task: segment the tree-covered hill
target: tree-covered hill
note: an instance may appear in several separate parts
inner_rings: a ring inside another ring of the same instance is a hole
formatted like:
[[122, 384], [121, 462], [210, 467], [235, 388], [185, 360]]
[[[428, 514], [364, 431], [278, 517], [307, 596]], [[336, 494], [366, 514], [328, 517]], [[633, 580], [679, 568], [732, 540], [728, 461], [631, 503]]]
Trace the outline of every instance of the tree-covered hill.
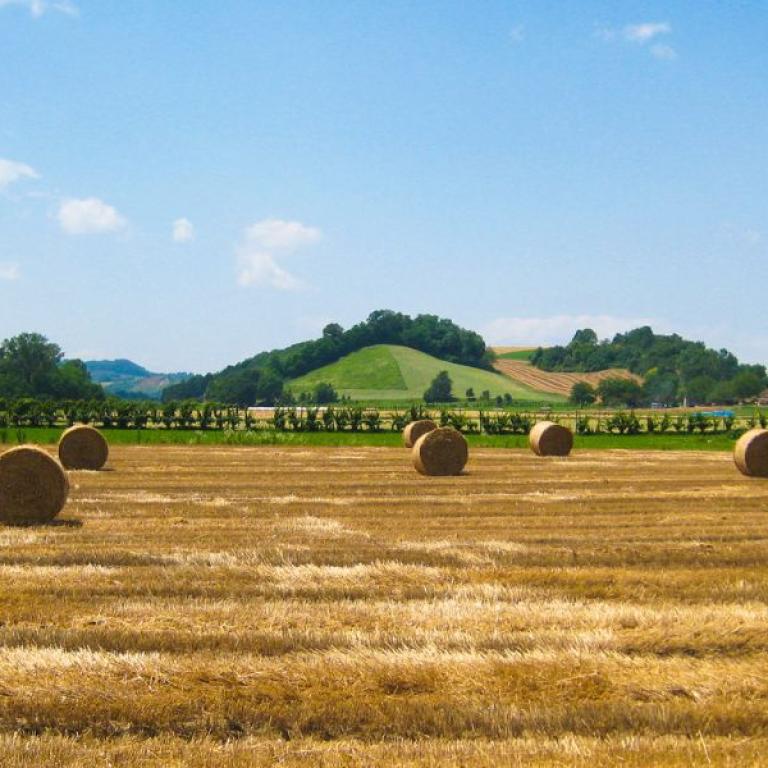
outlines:
[[598, 371], [610, 368], [626, 368], [644, 378], [643, 390], [647, 400], [665, 403], [679, 402], [684, 399], [694, 402], [734, 402], [758, 395], [768, 384], [765, 366], [741, 364], [735, 356], [725, 349], [717, 350], [707, 348], [704, 343], [686, 340], [677, 334], [667, 335], [654, 334], [650, 327], [645, 326], [622, 334], [616, 334], [612, 340], [599, 341], [595, 332], [590, 329], [579, 330], [568, 345], [537, 349], [529, 359], [532, 364], [546, 371]]
[[373, 345], [354, 352], [333, 363], [314, 370], [286, 384], [286, 388], [295, 396], [314, 392], [320, 384], [330, 384], [338, 394], [359, 401], [419, 401], [435, 378], [444, 370], [449, 376], [454, 394], [462, 398], [469, 389], [478, 397], [485, 391], [492, 398], [507, 396], [517, 401], [535, 402], [564, 400], [563, 396], [553, 395], [528, 388], [500, 373], [449, 362], [407, 347], [395, 345]]
[[244, 405], [271, 403], [280, 397], [285, 383], [366, 347], [379, 344], [407, 346], [449, 362], [492, 370], [493, 355], [479, 334], [462, 328], [451, 321], [432, 315], [419, 315], [414, 318], [391, 310], [377, 310], [364, 321], [346, 330], [336, 323], [326, 325], [320, 339], [298, 343], [284, 349], [263, 352], [217, 373], [194, 377], [164, 390], [162, 398], [165, 402], [190, 398], [201, 398]]

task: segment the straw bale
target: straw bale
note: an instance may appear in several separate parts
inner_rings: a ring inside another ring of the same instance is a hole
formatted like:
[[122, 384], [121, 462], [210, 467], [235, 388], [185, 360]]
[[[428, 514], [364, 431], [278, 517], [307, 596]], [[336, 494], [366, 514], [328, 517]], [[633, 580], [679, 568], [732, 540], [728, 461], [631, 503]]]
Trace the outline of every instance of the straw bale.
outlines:
[[422, 435], [413, 446], [412, 455], [414, 466], [422, 475], [438, 476], [460, 475], [468, 459], [468, 448], [467, 441], [461, 433], [450, 427], [433, 429]]
[[530, 447], [538, 456], [567, 456], [573, 448], [573, 433], [567, 428], [549, 421], [544, 421], [536, 424], [531, 430], [529, 436]]
[[109, 452], [108, 443], [102, 434], [92, 426], [77, 424], [64, 431], [59, 441], [58, 451], [60, 461], [65, 468], [71, 470], [99, 470], [105, 465]]
[[66, 504], [69, 488], [68, 476], [61, 465], [45, 451], [35, 446], [23, 445], [9, 450], [0, 455], [0, 523], [15, 525], [41, 524], [52, 521]]
[[768, 430], [758, 428], [747, 431], [737, 442], [734, 449], [734, 460], [739, 470], [747, 476], [768, 477]]
[[424, 434], [438, 428], [436, 423], [430, 419], [423, 419], [410, 422], [403, 430], [403, 440], [405, 448], [412, 448], [419, 438]]

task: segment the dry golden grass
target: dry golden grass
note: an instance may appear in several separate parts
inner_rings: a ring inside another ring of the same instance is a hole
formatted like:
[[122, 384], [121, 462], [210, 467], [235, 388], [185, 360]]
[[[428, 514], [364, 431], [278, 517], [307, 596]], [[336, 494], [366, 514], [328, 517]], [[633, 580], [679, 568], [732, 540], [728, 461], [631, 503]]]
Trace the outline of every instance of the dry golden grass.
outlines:
[[551, 372], [542, 370], [532, 365], [527, 361], [508, 359], [498, 359], [493, 366], [500, 372], [526, 386], [540, 391], [569, 396], [574, 383], [584, 382], [596, 387], [606, 378], [628, 378], [642, 383], [642, 378], [625, 369], [619, 368], [606, 369], [598, 372]]
[[525, 451], [474, 450], [465, 477], [425, 478], [414, 472], [406, 450], [374, 448], [114, 448], [111, 473], [73, 473], [70, 503], [55, 526], [0, 529], [0, 766], [165, 766], [574, 765], [765, 765], [768, 752], [768, 482], [740, 476], [728, 455], [624, 451], [575, 453], [568, 459], [541, 459]]

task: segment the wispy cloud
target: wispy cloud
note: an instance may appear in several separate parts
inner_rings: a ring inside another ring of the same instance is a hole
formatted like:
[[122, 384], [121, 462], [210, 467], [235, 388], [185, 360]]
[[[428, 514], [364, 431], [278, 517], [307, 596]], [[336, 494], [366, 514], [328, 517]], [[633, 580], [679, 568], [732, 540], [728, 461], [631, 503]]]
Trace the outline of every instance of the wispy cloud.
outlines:
[[25, 178], [34, 179], [39, 178], [39, 174], [31, 167], [27, 164], [6, 159], [0, 158], [0, 190], [17, 181]]
[[647, 22], [644, 23], [628, 25], [623, 28], [623, 35], [626, 40], [643, 44], [648, 42], [660, 35], [671, 34], [671, 27], [669, 23], [665, 22]]
[[282, 290], [297, 290], [304, 286], [302, 281], [286, 270], [277, 261], [276, 254], [286, 255], [302, 247], [317, 243], [323, 236], [319, 229], [305, 225], [299, 222], [276, 219], [266, 219], [247, 227], [244, 233], [243, 240], [236, 250], [237, 262], [237, 279], [240, 286], [266, 285]]
[[5, 281], [14, 281], [20, 279], [20, 270], [18, 264], [7, 262], [0, 262], [0, 280]]
[[191, 221], [186, 218], [179, 218], [174, 221], [172, 225], [172, 238], [175, 243], [184, 243], [193, 240], [195, 236], [195, 230]]
[[672, 26], [666, 21], [653, 21], [626, 25], [620, 28], [600, 26], [595, 31], [595, 36], [606, 42], [620, 41], [625, 43], [634, 44], [645, 47], [654, 58], [662, 60], [672, 60], [677, 58], [677, 53], [671, 45], [655, 41], [662, 36], [672, 34]]
[[127, 222], [123, 216], [113, 207], [96, 198], [86, 198], [82, 199], [69, 199], [62, 202], [57, 217], [62, 228], [66, 233], [71, 235], [94, 234], [114, 232], [124, 228]]
[[70, 16], [75, 16], [79, 15], [79, 10], [77, 6], [69, 0], [0, 0], [0, 8], [14, 6], [26, 8], [34, 18], [39, 18], [49, 11], [61, 13]]
[[493, 320], [483, 328], [483, 335], [492, 344], [539, 345], [551, 345], [570, 341], [576, 330], [586, 328], [592, 328], [600, 338], [611, 337], [616, 333], [647, 325], [663, 330], [665, 324], [657, 319], [641, 317], [581, 314], [583, 315], [559, 315], [540, 317], [504, 317]]

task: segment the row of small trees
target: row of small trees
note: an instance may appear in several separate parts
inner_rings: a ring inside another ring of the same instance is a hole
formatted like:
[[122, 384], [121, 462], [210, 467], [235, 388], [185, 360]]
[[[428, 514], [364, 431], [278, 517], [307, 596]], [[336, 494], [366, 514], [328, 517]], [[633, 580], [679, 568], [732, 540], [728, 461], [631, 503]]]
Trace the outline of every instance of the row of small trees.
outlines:
[[745, 429], [768, 424], [768, 414], [758, 411], [745, 418], [737, 419], [731, 416], [714, 416], [698, 412], [671, 414], [637, 414], [633, 411], [621, 411], [598, 416], [582, 412], [568, 417], [487, 409], [473, 411], [451, 408], [429, 409], [417, 404], [406, 409], [383, 412], [378, 409], [347, 405], [332, 405], [325, 407], [277, 406], [268, 418], [259, 418], [254, 412], [227, 405], [189, 401], [163, 404], [115, 400], [66, 401], [59, 403], [26, 398], [18, 400], [0, 400], [0, 427], [60, 427], [78, 423], [89, 423], [102, 428], [254, 431], [269, 429], [302, 432], [400, 432], [410, 421], [430, 417], [442, 426], [450, 426], [469, 434], [526, 434], [540, 418], [559, 420], [582, 435], [603, 433], [624, 434], [653, 433], [736, 433]]

